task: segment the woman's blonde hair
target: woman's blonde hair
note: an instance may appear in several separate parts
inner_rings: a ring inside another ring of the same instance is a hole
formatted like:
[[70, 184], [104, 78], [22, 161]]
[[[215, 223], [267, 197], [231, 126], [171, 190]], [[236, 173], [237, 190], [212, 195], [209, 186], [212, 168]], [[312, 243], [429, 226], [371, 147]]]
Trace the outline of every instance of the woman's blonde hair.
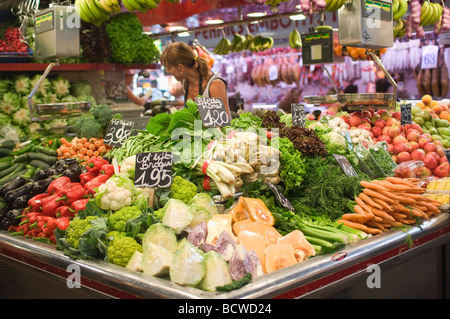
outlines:
[[197, 66], [199, 73], [203, 76], [207, 76], [209, 71], [208, 63], [206, 59], [202, 57], [198, 56], [197, 52], [185, 43], [181, 42], [174, 42], [167, 46], [160, 58], [160, 62], [165, 66], [176, 66], [180, 64], [191, 68]]

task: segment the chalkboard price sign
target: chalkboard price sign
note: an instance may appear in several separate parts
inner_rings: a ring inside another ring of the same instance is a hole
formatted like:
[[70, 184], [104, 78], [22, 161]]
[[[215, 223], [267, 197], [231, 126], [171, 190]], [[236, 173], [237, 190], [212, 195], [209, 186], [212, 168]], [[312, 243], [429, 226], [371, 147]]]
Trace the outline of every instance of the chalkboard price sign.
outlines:
[[266, 183], [271, 189], [277, 199], [282, 206], [287, 209], [291, 211], [295, 211], [294, 207], [293, 206], [290, 202], [280, 191], [274, 184], [268, 181], [266, 181]]
[[448, 161], [450, 162], [450, 149], [446, 149], [445, 151], [444, 149], [444, 153]]
[[292, 121], [293, 125], [296, 125], [304, 127], [306, 122], [306, 117], [305, 106], [302, 104], [293, 104], [295, 103], [291, 104]]
[[152, 188], [156, 187], [163, 188], [167, 188], [171, 186], [172, 182], [172, 171], [173, 157], [171, 152], [148, 152], [146, 153], [139, 153], [136, 155], [135, 168], [135, 187], [148, 187]]
[[121, 147], [124, 141], [128, 139], [131, 134], [133, 128], [135, 123], [133, 121], [129, 121], [118, 119], [112, 119], [109, 124], [106, 132], [104, 140], [104, 144], [117, 147]]
[[401, 104], [401, 125], [410, 124], [412, 123], [412, 118], [411, 105], [410, 103], [408, 104]]
[[199, 97], [195, 98], [200, 115], [204, 126], [207, 127], [222, 127], [230, 125], [230, 118], [228, 114], [221, 98], [207, 97]]
[[333, 155], [339, 164], [344, 173], [349, 176], [354, 176], [354, 177], [358, 176], [357, 172], [354, 169], [348, 160], [344, 155], [338, 154], [333, 154]]

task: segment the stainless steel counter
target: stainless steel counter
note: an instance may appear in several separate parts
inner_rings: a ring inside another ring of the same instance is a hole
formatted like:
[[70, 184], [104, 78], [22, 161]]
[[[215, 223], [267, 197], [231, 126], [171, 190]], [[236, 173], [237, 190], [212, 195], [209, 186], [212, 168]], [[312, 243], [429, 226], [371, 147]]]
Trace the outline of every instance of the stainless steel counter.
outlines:
[[[82, 288], [93, 293], [96, 297], [117, 298], [157, 298], [218, 299], [297, 298], [313, 297], [327, 291], [332, 291], [357, 278], [364, 278], [370, 275], [368, 268], [377, 265], [383, 270], [400, 264], [435, 248], [450, 243], [450, 218], [448, 213], [444, 213], [422, 223], [421, 227], [412, 227], [408, 231], [392, 230], [348, 246], [332, 254], [318, 256], [297, 264], [254, 279], [252, 283], [228, 293], [212, 293], [189, 287], [183, 287], [163, 279], [152, 277], [98, 260], [73, 260], [64, 255], [52, 246], [20, 237], [11, 236], [6, 232], [0, 230], [0, 261], [19, 267], [24, 267], [58, 280], [68, 292], [79, 288], [69, 288], [70, 284], [76, 283], [74, 275], [79, 274], [79, 282]], [[73, 274], [73, 268], [80, 271]]]

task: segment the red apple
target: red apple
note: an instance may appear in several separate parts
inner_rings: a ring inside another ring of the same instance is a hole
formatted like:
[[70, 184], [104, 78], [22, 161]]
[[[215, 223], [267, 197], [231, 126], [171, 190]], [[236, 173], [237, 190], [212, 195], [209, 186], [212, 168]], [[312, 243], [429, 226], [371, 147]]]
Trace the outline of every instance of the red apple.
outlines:
[[397, 121], [401, 121], [401, 112], [399, 111], [395, 111], [397, 112], [392, 112], [391, 116], [397, 120]]
[[417, 161], [423, 161], [426, 155], [425, 151], [422, 149], [415, 149], [411, 154], [411, 159]]
[[409, 154], [410, 153], [413, 151], [411, 144], [409, 142], [405, 143], [405, 144], [407, 148], [406, 150]]
[[376, 120], [374, 126], [380, 127], [382, 130], [386, 125], [386, 121], [384, 121], [384, 120], [380, 118], [381, 119]]
[[424, 166], [423, 166], [419, 168], [418, 167], [417, 172], [419, 176], [417, 177], [421, 177], [424, 178], [432, 176], [432, 172], [428, 167]]
[[448, 173], [448, 168], [442, 165], [438, 165], [433, 171], [433, 173], [435, 176], [440, 178], [447, 177]]
[[398, 135], [394, 137], [393, 138], [392, 142], [394, 145], [402, 143], [407, 143], [408, 141], [405, 137], [401, 135]]
[[437, 151], [436, 152], [441, 158], [444, 157], [445, 157], [445, 149], [442, 145], [438, 145], [437, 147]]
[[436, 152], [437, 150], [437, 145], [433, 143], [427, 143], [423, 148], [426, 153], [432, 152]]
[[438, 152], [430, 152], [425, 155], [430, 155], [434, 157], [436, 159], [437, 163], [440, 163], [440, 159], [441, 157], [436, 153]]
[[433, 141], [434, 144], [438, 146], [443, 146], [442, 142], [439, 140], [437, 139]]
[[449, 166], [450, 164], [448, 161], [447, 157], [445, 156], [443, 157], [441, 157], [440, 160], [440, 164], [448, 163], [449, 163]]
[[358, 129], [362, 129], [364, 130], [371, 131], [371, 127], [370, 123], [365, 122], [363, 123], [359, 125], [358, 124]]
[[414, 122], [411, 124], [411, 128], [416, 130], [420, 133], [418, 134], [423, 134], [423, 130], [421, 126]]
[[398, 164], [398, 162], [397, 155], [393, 155], [391, 156], [394, 162]]
[[431, 142], [433, 140], [431, 135], [428, 133], [423, 133], [422, 136], [426, 137]]
[[394, 154], [397, 155], [403, 152], [407, 152], [408, 149], [406, 143], [397, 143], [399, 144], [394, 144], [393, 151]]
[[432, 170], [437, 166], [437, 162], [434, 156], [430, 155], [427, 155], [423, 160], [425, 166]]
[[387, 131], [387, 136], [388, 134], [391, 138], [395, 138], [395, 137], [400, 135], [400, 128], [397, 126], [389, 126], [388, 130]]
[[379, 138], [377, 137], [381, 136], [382, 130], [380, 127], [376, 126], [374, 126], [371, 130], [372, 133], [375, 138]]
[[374, 126], [377, 120], [381, 119], [381, 118], [378, 114], [374, 114], [371, 118], [371, 120], [370, 120], [372, 125]]
[[382, 130], [382, 135], [388, 135], [388, 131], [389, 127], [385, 126]]
[[418, 143], [414, 141], [410, 141], [409, 143], [412, 148], [413, 151], [417, 149], [419, 149], [419, 147]]
[[407, 132], [406, 138], [410, 141], [413, 141], [418, 142], [419, 140], [419, 136], [420, 136], [419, 132], [415, 131], [416, 130], [411, 130], [411, 132], [410, 130], [408, 134]]
[[410, 153], [409, 153], [405, 151], [401, 152], [397, 155], [397, 162], [398, 164], [404, 162], [409, 161], [411, 160], [411, 156]]
[[349, 120], [350, 116], [346, 115], [342, 115], [341, 117], [344, 121], [345, 123], [349, 125]]
[[418, 142], [419, 146], [419, 147], [423, 149], [426, 144], [430, 143], [431, 140], [429, 139], [425, 136], [421, 135], [421, 137], [420, 137]]
[[390, 154], [393, 154], [393, 149], [394, 145], [390, 143], [388, 143], [388, 149], [387, 149]]
[[377, 138], [378, 142], [382, 141], [386, 141], [387, 143], [391, 143], [392, 139], [387, 135], [385, 134], [383, 134]]
[[391, 117], [386, 120], [386, 125], [389, 126], [393, 126], [397, 124], [399, 122], [394, 118]]
[[349, 120], [349, 125], [353, 127], [358, 127], [361, 123], [362, 121], [360, 117], [356, 116], [351, 116]]
[[382, 112], [378, 113], [383, 120], [388, 121], [391, 117], [391, 116], [388, 111], [384, 110], [379, 110]]
[[362, 113], [362, 117], [364, 117], [370, 119], [372, 117], [372, 113], [368, 110], [363, 110]]

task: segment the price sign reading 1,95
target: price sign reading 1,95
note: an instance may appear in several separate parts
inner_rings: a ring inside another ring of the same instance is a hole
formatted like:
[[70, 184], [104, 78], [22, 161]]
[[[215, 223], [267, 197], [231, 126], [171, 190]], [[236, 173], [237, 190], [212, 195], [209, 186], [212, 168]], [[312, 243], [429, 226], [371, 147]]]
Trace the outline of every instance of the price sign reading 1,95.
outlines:
[[162, 188], [167, 188], [171, 186], [172, 182], [172, 171], [173, 157], [171, 152], [149, 152], [147, 153], [139, 153], [136, 155], [135, 168], [135, 179], [134, 177], [135, 187], [146, 187], [153, 188], [157, 187]]
[[412, 116], [411, 105], [410, 103], [408, 104], [402, 104], [400, 105], [401, 109], [401, 125], [410, 124], [412, 123]]
[[302, 104], [293, 104], [295, 103], [291, 104], [292, 121], [293, 125], [296, 125], [304, 127], [306, 122], [306, 117], [305, 106]]
[[205, 127], [222, 127], [230, 125], [230, 118], [225, 107], [221, 98], [207, 97], [198, 97], [195, 98], [202, 121]]
[[133, 127], [135, 123], [133, 121], [129, 121], [118, 119], [112, 119], [109, 124], [104, 139], [104, 143], [108, 145], [117, 147], [121, 147], [124, 141], [128, 139], [131, 134]]

